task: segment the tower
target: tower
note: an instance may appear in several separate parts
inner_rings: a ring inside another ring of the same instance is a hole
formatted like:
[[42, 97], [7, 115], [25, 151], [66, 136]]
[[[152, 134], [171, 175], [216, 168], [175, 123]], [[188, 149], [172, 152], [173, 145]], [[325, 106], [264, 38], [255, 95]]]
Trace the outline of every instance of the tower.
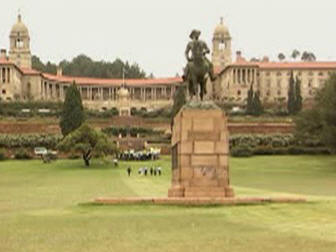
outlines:
[[213, 45], [212, 58], [212, 62], [215, 68], [223, 69], [226, 66], [232, 63], [231, 37], [228, 28], [224, 25], [223, 18], [221, 18], [220, 22], [221, 23], [216, 26], [213, 37]]
[[23, 24], [22, 19], [20, 13], [18, 16], [17, 23], [13, 25], [13, 26], [10, 33], [10, 42], [9, 59], [18, 66], [24, 68], [31, 68], [31, 62], [30, 41], [29, 32], [26, 26]]

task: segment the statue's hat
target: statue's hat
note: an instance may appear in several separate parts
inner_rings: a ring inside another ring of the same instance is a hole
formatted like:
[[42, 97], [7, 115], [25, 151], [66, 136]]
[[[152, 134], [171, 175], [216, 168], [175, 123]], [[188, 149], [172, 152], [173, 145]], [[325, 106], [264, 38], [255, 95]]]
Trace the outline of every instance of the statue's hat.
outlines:
[[199, 36], [201, 33], [202, 32], [196, 29], [195, 29], [193, 30], [192, 30], [191, 34], [189, 36], [191, 39], [195, 36]]

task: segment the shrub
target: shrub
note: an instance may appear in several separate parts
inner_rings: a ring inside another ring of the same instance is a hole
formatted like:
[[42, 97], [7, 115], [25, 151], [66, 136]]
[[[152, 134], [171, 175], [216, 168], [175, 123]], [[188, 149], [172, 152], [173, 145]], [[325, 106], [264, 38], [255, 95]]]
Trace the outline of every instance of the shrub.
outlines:
[[324, 147], [308, 147], [294, 146], [289, 148], [289, 153], [293, 155], [301, 155], [305, 154], [312, 155], [327, 155], [331, 154], [331, 152], [328, 148]]
[[1, 149], [0, 150], [0, 161], [3, 161], [7, 159], [5, 152], [5, 150]]
[[253, 149], [253, 154], [256, 155], [284, 155], [288, 154], [288, 148], [275, 148], [271, 146], [258, 146]]
[[16, 151], [14, 157], [15, 159], [22, 160], [28, 160], [33, 158], [29, 153], [29, 152], [24, 149], [20, 149]]
[[238, 146], [231, 149], [231, 155], [234, 157], [251, 157], [253, 154], [252, 150], [249, 146], [245, 145], [240, 145], [242, 146]]
[[[58, 102], [51, 102], [31, 101], [27, 101], [23, 102], [19, 101], [11, 102], [1, 102], [0, 100], [0, 115], [4, 116], [23, 117], [29, 117], [38, 115], [41, 116], [59, 116], [62, 107], [62, 103]], [[43, 113], [43, 114], [38, 112], [39, 109], [47, 109], [51, 111], [48, 113]], [[27, 113], [22, 113], [22, 109], [28, 109], [31, 111]]]

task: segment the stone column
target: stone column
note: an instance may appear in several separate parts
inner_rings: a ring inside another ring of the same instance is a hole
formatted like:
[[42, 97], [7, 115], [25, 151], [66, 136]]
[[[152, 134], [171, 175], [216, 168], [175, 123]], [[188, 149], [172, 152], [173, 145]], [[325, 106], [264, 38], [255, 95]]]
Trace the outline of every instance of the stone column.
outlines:
[[[61, 100], [65, 101], [63, 100], [65, 99], [64, 94], [64, 86], [60, 84], [59, 88], [60, 86], [60, 94]], [[82, 89], [81, 91], [81, 97], [82, 95]]]
[[10, 68], [7, 68], [7, 81], [9, 84], [11, 80], [10, 76], [11, 78], [10, 74], [11, 70], [10, 72]]

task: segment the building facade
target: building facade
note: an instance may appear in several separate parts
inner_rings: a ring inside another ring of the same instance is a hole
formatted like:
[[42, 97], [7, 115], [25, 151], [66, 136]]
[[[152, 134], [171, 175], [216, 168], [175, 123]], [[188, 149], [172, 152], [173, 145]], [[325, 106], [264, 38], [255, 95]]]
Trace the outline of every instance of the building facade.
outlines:
[[30, 40], [28, 28], [23, 24], [21, 16], [19, 14], [17, 22], [12, 28], [10, 34], [10, 46], [9, 55], [6, 50], [2, 48], [0, 56], [0, 99], [3, 101], [23, 101], [27, 100], [50, 101], [64, 101], [66, 89], [73, 83], [76, 83], [81, 94], [84, 105], [91, 109], [104, 110], [113, 108], [117, 108], [122, 115], [130, 115], [130, 108], [152, 110], [172, 105], [173, 101], [173, 96], [178, 86], [182, 84], [182, 79], [178, 77], [166, 78], [138, 79], [110, 79], [88, 78], [64, 76], [62, 73], [62, 69], [58, 69], [56, 75], [40, 72], [32, 69], [31, 63]]
[[[178, 77], [146, 79], [102, 79], [64, 76], [59, 68], [56, 75], [44, 73], [32, 69], [29, 32], [19, 15], [16, 23], [10, 31], [10, 46], [9, 51], [2, 49], [0, 55], [0, 97], [2, 101], [28, 100], [51, 101], [64, 101], [66, 90], [74, 81], [79, 89], [85, 106], [91, 109], [103, 110], [117, 108], [123, 116], [129, 114], [131, 108], [152, 110], [172, 105], [175, 91], [182, 83], [182, 79]], [[321, 88], [331, 72], [336, 70], [336, 62], [270, 62], [266, 57], [260, 62], [251, 62], [243, 58], [240, 52], [237, 53], [235, 63], [232, 59], [231, 36], [228, 28], [222, 20], [215, 28], [212, 43], [212, 60], [215, 71], [218, 77], [215, 83], [208, 82], [208, 94], [209, 98], [222, 102], [246, 103], [247, 93], [251, 86], [260, 93], [262, 101], [272, 103], [287, 100], [289, 79], [292, 72], [302, 80], [302, 94], [304, 101], [313, 98], [316, 89]]]

